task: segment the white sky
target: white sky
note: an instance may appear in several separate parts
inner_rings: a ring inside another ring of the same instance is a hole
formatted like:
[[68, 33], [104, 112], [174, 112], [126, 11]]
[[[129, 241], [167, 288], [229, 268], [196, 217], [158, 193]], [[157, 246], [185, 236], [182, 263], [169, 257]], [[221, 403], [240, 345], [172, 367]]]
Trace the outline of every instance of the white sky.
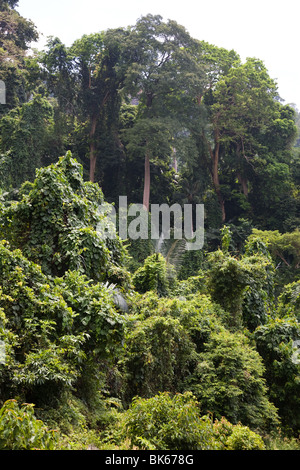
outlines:
[[255, 57], [264, 61], [271, 77], [277, 81], [280, 95], [288, 103], [294, 103], [300, 111], [300, 63], [299, 48], [300, 4], [299, 0], [210, 0], [176, 0], [153, 0], [149, 1], [141, 0], [19, 0], [18, 10], [22, 16], [32, 20], [43, 35], [37, 48], [41, 48], [48, 36], [58, 36], [67, 46], [84, 34], [102, 31], [111, 28], [133, 26], [138, 18], [149, 13], [161, 15], [164, 20], [173, 19], [186, 28], [193, 37], [227, 49], [234, 49], [244, 61], [247, 57]]

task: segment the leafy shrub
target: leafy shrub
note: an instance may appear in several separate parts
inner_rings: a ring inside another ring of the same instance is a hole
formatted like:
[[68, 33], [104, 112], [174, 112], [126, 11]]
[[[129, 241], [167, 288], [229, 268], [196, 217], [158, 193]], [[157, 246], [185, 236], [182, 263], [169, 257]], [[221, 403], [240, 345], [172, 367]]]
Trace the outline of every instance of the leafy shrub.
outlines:
[[245, 254], [243, 259], [247, 260], [248, 259], [258, 267], [257, 272], [252, 275], [249, 283], [244, 291], [242, 307], [243, 313], [243, 323], [250, 331], [254, 331], [257, 326], [264, 324], [267, 320], [268, 315], [270, 315], [274, 309], [275, 289], [275, 276], [276, 270], [270, 254], [264, 242], [258, 238], [254, 237], [250, 237], [245, 244]]
[[247, 427], [240, 424], [234, 425], [223, 417], [220, 421], [213, 422], [209, 415], [200, 415], [200, 405], [195, 396], [190, 392], [172, 394], [164, 392], [147, 399], [143, 399], [139, 397], [134, 398], [128, 410], [123, 414], [121, 435], [125, 441], [129, 439], [131, 443], [131, 447], [135, 446], [139, 448], [154, 450], [264, 450], [265, 446], [261, 437]]
[[226, 442], [227, 448], [229, 450], [265, 450], [265, 446], [261, 437], [252, 431], [247, 427], [240, 425], [236, 425], [233, 429], [231, 434], [228, 438]]
[[184, 450], [213, 449], [216, 445], [213, 438], [212, 431], [212, 425], [208, 417], [201, 418], [199, 414], [199, 408], [196, 400], [191, 393], [177, 394], [173, 396], [168, 393], [161, 393], [148, 399], [135, 398], [126, 414], [124, 423], [126, 431], [126, 435], [130, 438], [132, 445], [144, 448], [149, 448], [163, 450]]
[[140, 320], [145, 319], [151, 316], [156, 316], [169, 317], [178, 320], [195, 344], [198, 350], [203, 350], [203, 346], [213, 331], [219, 331], [224, 328], [224, 323], [226, 326], [228, 314], [217, 304], [212, 301], [209, 296], [199, 293], [189, 294], [183, 298], [181, 296], [172, 298], [160, 298], [155, 292], [149, 292], [141, 296], [136, 298], [131, 310], [131, 314], [137, 314]]
[[112, 358], [116, 348], [120, 348], [123, 337], [123, 326], [125, 319], [118, 311], [115, 304], [113, 290], [109, 288], [106, 284], [93, 282], [88, 277], [77, 272], [68, 271], [62, 278], [55, 278], [54, 283], [56, 288], [70, 309], [74, 312], [73, 329], [74, 333], [81, 334], [87, 334], [84, 349], [86, 353], [93, 350], [94, 356]]
[[267, 247], [276, 262], [283, 261], [287, 265], [291, 267], [299, 267], [300, 257], [300, 232], [298, 227], [296, 230], [290, 231], [285, 233], [281, 233], [277, 230], [263, 230], [253, 229], [253, 234], [248, 238], [251, 239], [257, 237], [261, 239], [265, 243]]
[[295, 315], [299, 321], [300, 315], [300, 281], [295, 281], [284, 286], [284, 287], [279, 297], [278, 309], [277, 313], [281, 316], [290, 315]]
[[208, 296], [201, 294], [195, 295], [188, 300], [161, 298], [152, 291], [136, 299], [132, 312], [132, 317], [127, 326], [122, 361], [122, 366], [126, 403], [135, 395], [147, 398], [161, 391], [177, 392], [192, 391], [201, 404], [204, 413], [212, 412], [218, 417], [224, 416], [236, 425], [239, 421], [251, 427], [271, 427], [277, 424], [278, 418], [274, 406], [269, 402], [267, 390], [264, 379], [264, 367], [262, 359], [243, 333], [231, 333], [225, 326], [227, 318], [222, 308], [212, 302]]
[[265, 450], [265, 445], [262, 438], [256, 433], [252, 431], [247, 427], [240, 424], [233, 425], [227, 420], [224, 417], [220, 420], [216, 420], [213, 425], [213, 431], [215, 439], [219, 442], [221, 450]]
[[186, 388], [192, 391], [199, 401], [204, 412], [212, 412], [218, 418], [224, 416], [236, 425], [239, 421], [250, 427], [269, 429], [278, 425], [278, 418], [276, 408], [268, 399], [268, 392], [264, 378], [264, 367], [262, 359], [254, 348], [250, 345], [247, 337], [241, 333], [232, 333], [225, 329], [211, 334], [203, 350], [197, 355], [197, 362], [194, 372], [186, 379]]
[[195, 276], [188, 277], [187, 279], [181, 280], [176, 283], [172, 293], [174, 297], [175, 296], [185, 297], [185, 296], [189, 297], [195, 294], [201, 293], [205, 293], [206, 288], [205, 277], [204, 273], [201, 272], [199, 275]]
[[36, 419], [34, 415], [33, 405], [29, 404], [24, 404], [19, 406], [16, 400], [7, 400], [0, 410], [0, 450], [53, 450], [54, 447], [57, 440], [56, 435], [56, 431], [47, 428], [42, 421]]
[[126, 402], [131, 401], [133, 396], [138, 395], [145, 397], [149, 397], [160, 391], [175, 391], [179, 389], [181, 382], [188, 370], [193, 357], [194, 345], [190, 340], [187, 333], [178, 320], [170, 317], [156, 316], [152, 316], [145, 319], [141, 318], [136, 321], [132, 321], [132, 326], [125, 335], [124, 352], [122, 363], [123, 378], [125, 378], [124, 391], [124, 397]]
[[133, 275], [133, 283], [137, 291], [141, 293], [144, 293], [148, 291], [153, 291], [163, 296], [168, 294], [168, 288], [167, 269], [166, 262], [163, 256], [159, 253], [156, 253], [146, 258], [144, 265], [139, 268]]
[[39, 266], [27, 260], [19, 250], [11, 251], [7, 242], [1, 242], [0, 247], [0, 324], [0, 340], [4, 344], [5, 360], [0, 362], [0, 394], [3, 401], [17, 393], [26, 401], [32, 401], [37, 404], [37, 400], [51, 401], [59, 395], [63, 389], [70, 389], [81, 376], [87, 365], [97, 364], [100, 359], [109, 358], [113, 361], [115, 348], [121, 345], [123, 324], [123, 318], [115, 309], [112, 294], [104, 284], [93, 284], [78, 273], [67, 273], [65, 278], [52, 279], [43, 274]]
[[218, 303], [231, 314], [229, 327], [240, 328], [243, 326], [243, 306], [245, 311], [246, 323], [253, 329], [263, 314], [265, 315], [267, 296], [264, 289], [268, 283], [272, 264], [269, 258], [259, 253], [255, 254], [247, 253], [240, 260], [225, 252], [219, 250], [210, 254], [209, 258], [211, 265], [208, 274], [208, 287], [213, 300]]
[[[0, 325], [0, 339], [5, 343], [6, 355], [4, 363], [0, 364], [1, 374], [0, 379], [2, 400], [7, 399], [7, 395], [13, 396], [19, 387], [19, 394], [28, 390], [33, 386], [53, 382], [57, 384], [58, 388], [62, 385], [72, 383], [77, 376], [74, 364], [70, 359], [85, 338], [72, 335], [72, 326], [74, 319], [74, 313], [66, 304], [57, 290], [50, 286], [49, 280], [41, 271], [40, 267], [27, 260], [18, 250], [12, 251], [7, 243], [3, 242], [0, 245], [0, 303], [3, 313], [3, 319]], [[67, 348], [69, 355], [69, 360], [66, 354], [66, 343], [70, 334], [73, 338], [73, 342], [68, 341], [71, 348]]]
[[104, 202], [103, 194], [99, 187], [83, 180], [83, 170], [81, 165], [68, 153], [56, 163], [36, 171], [36, 178], [30, 186], [26, 183], [19, 191], [19, 200], [2, 206], [0, 236], [10, 242], [13, 249], [21, 249], [24, 255], [31, 261], [41, 266], [43, 273], [53, 276], [62, 276], [69, 270], [75, 270], [97, 281], [109, 280], [109, 271], [115, 265], [121, 270], [126, 258], [126, 251], [121, 241], [117, 235], [112, 239], [105, 237], [101, 231], [106, 227], [111, 227], [111, 223], [106, 213], [102, 213], [99, 209]]
[[278, 410], [279, 415], [284, 425], [298, 434], [300, 430], [300, 415], [299, 411], [300, 399], [300, 392], [299, 373], [300, 369], [299, 356], [299, 347], [297, 347], [300, 335], [300, 328], [297, 319], [293, 315], [281, 318], [269, 318], [269, 321], [255, 330], [254, 337], [257, 349], [264, 362], [265, 370], [265, 376], [269, 391], [270, 400], [274, 403]]

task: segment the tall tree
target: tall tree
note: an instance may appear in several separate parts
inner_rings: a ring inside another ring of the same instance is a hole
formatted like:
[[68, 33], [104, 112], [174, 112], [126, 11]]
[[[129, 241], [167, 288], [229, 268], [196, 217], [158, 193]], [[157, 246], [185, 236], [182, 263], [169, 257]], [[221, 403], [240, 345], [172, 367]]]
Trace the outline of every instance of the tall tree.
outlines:
[[127, 32], [122, 29], [117, 29], [83, 36], [74, 42], [69, 49], [57, 38], [53, 38], [48, 42], [48, 47], [43, 56], [42, 63], [46, 68], [48, 89], [57, 98], [62, 111], [75, 117], [76, 132], [80, 134], [81, 146], [88, 149], [84, 157], [89, 159], [89, 175], [90, 181], [95, 182], [97, 158], [101, 151], [106, 134], [113, 133], [119, 117], [121, 102], [119, 90], [122, 86], [124, 71], [121, 54]]
[[78, 87], [78, 94], [77, 98], [79, 107], [79, 114], [82, 122], [88, 121], [88, 128], [89, 136], [88, 140], [90, 164], [90, 181], [94, 182], [96, 169], [97, 155], [99, 152], [99, 144], [108, 128], [113, 129], [114, 121], [119, 118], [119, 113], [121, 102], [119, 92], [123, 79], [123, 70], [120, 56], [126, 34], [125, 30], [120, 29], [116, 30], [109, 30], [104, 33], [100, 33], [84, 36], [79, 40], [74, 43], [71, 49], [71, 54], [73, 54], [74, 70]]
[[200, 96], [194, 96], [195, 110], [189, 126], [192, 136], [196, 140], [202, 160], [210, 172], [212, 184], [219, 203], [222, 223], [226, 221], [226, 198], [223, 183], [228, 181], [231, 186], [228, 190], [232, 193], [236, 180], [242, 196], [247, 200], [250, 187], [249, 182], [253, 183], [256, 172], [259, 173], [259, 165], [262, 164], [267, 154], [271, 156], [274, 152], [285, 152], [291, 144], [295, 130], [293, 119], [289, 112], [280, 104], [276, 83], [271, 79], [265, 66], [260, 60], [248, 58], [243, 65], [236, 54], [232, 51], [218, 51], [213, 47], [201, 44], [197, 53], [199, 62], [207, 65], [207, 82]]
[[208, 145], [212, 162], [212, 175], [214, 185], [222, 211], [222, 222], [226, 220], [225, 205], [220, 186], [219, 175], [219, 166], [222, 148], [227, 150], [229, 145], [234, 146], [236, 158], [235, 173], [246, 196], [248, 192], [247, 184], [242, 169], [244, 159], [247, 163], [257, 153], [259, 145], [256, 137], [257, 133], [261, 133], [270, 124], [271, 118], [275, 110], [275, 100], [278, 96], [276, 84], [270, 78], [265, 67], [262, 62], [254, 59], [248, 59], [245, 64], [232, 68], [228, 74], [223, 79], [219, 80], [213, 93], [213, 103], [210, 108], [211, 120], [213, 128], [214, 146]]
[[31, 21], [24, 18], [15, 10], [19, 2], [15, 0], [3, 1], [0, 2], [0, 79], [6, 83], [6, 107], [1, 107], [0, 112], [2, 113], [25, 101], [26, 97], [25, 89], [26, 85], [25, 53], [29, 48], [31, 43], [37, 40], [38, 36], [35, 25]]
[[44, 81], [46, 82], [48, 93], [55, 97], [58, 102], [60, 110], [66, 114], [74, 114], [75, 109], [74, 105], [76, 97], [75, 79], [72, 73], [73, 66], [72, 57], [69, 48], [65, 46], [59, 38], [55, 37], [49, 37], [47, 44], [47, 49], [39, 55], [39, 61], [42, 68]]
[[[218, 141], [218, 131], [214, 127], [213, 117], [211, 111], [211, 107], [213, 103], [213, 95], [219, 81], [229, 73], [232, 68], [240, 65], [240, 58], [235, 51], [216, 47], [204, 41], [195, 41], [189, 51], [189, 61], [188, 66], [189, 74], [184, 87], [185, 92], [181, 101], [183, 118], [186, 130], [185, 135], [184, 150], [179, 149], [179, 157], [184, 163], [184, 171], [189, 179], [197, 174], [201, 181], [201, 189], [203, 202], [205, 197], [205, 193], [212, 186], [217, 197], [223, 218], [225, 213], [219, 178], [219, 161], [220, 145]], [[212, 184], [207, 184], [210, 178]]]
[[0, 147], [3, 154], [0, 160], [0, 165], [1, 185], [2, 189], [16, 188], [27, 180], [34, 180], [36, 169], [41, 167], [47, 156], [51, 155], [54, 145], [54, 131], [53, 108], [48, 101], [40, 95], [36, 95], [29, 102], [15, 108], [2, 117], [0, 121]]
[[138, 98], [139, 104], [139, 112], [135, 124], [128, 135], [129, 147], [134, 146], [138, 152], [143, 152], [145, 169], [143, 203], [147, 210], [149, 209], [150, 193], [150, 166], [151, 160], [158, 157], [167, 158], [171, 156], [175, 137], [180, 127], [176, 113], [178, 109], [179, 96], [183, 93], [182, 88], [189, 72], [186, 66], [188, 59], [188, 48], [192, 46], [193, 40], [184, 28], [173, 21], [163, 22], [161, 16], [148, 15], [139, 19], [132, 29], [127, 41], [128, 50], [131, 55], [131, 63], [126, 76], [125, 89], [133, 96]]

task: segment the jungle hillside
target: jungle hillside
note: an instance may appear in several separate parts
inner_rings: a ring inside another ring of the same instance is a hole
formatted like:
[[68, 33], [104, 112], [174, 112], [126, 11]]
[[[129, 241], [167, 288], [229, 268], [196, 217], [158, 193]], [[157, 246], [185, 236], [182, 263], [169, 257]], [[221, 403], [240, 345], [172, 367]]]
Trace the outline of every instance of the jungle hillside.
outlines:
[[[237, 50], [228, 50], [193, 38], [184, 26], [155, 14], [140, 17], [135, 24], [81, 36], [70, 47], [52, 35], [43, 51], [33, 48], [38, 36], [36, 25], [18, 13], [18, 0], [0, 0], [0, 80], [5, 86], [5, 103], [0, 104], [0, 450], [8, 450], [264, 450], [300, 450], [300, 114], [294, 105], [284, 103], [263, 61], [257, 58], [241, 59]], [[188, 238], [176, 239], [174, 217], [170, 216], [169, 237], [124, 239], [119, 232], [120, 196], [127, 196], [128, 208], [141, 203], [151, 231], [151, 205], [192, 207], [189, 223], [191, 234], [197, 230], [197, 207], [204, 206], [204, 242], [201, 250], [187, 250]], [[113, 225], [108, 208], [115, 207], [118, 222]]]

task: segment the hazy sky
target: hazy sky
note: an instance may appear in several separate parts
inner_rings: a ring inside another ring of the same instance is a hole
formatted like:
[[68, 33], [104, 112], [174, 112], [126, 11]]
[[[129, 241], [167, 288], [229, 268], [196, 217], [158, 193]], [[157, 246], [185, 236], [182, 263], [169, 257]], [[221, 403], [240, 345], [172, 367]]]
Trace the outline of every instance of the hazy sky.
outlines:
[[47, 36], [57, 36], [67, 45], [71, 45], [73, 41], [83, 35], [116, 27], [125, 27], [134, 24], [139, 17], [148, 13], [161, 15], [165, 20], [172, 19], [183, 25], [193, 37], [206, 41], [217, 46], [235, 50], [244, 61], [246, 57], [255, 57], [264, 61], [271, 77], [277, 81], [281, 97], [288, 103], [295, 103], [300, 111], [300, 58], [298, 53], [300, 37], [300, 0], [213, 0], [209, 1], [199, 0], [155, 0], [149, 1], [137, 0], [19, 0], [18, 10], [22, 16], [32, 20], [43, 35], [39, 48], [44, 44]]

